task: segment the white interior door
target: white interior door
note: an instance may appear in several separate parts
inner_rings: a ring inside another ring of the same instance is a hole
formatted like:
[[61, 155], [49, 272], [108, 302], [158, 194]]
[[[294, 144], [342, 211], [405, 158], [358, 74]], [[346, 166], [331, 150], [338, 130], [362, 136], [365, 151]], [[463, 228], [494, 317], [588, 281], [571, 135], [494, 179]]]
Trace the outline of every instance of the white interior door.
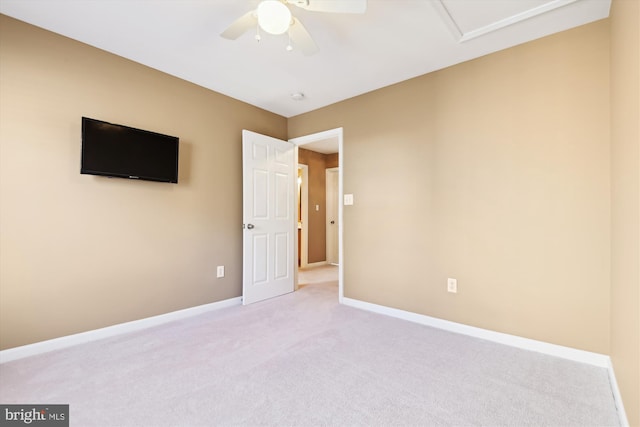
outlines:
[[336, 265], [339, 263], [339, 236], [338, 232], [339, 228], [339, 212], [338, 208], [339, 204], [339, 168], [330, 168], [326, 170], [326, 258], [328, 263]]
[[243, 130], [243, 269], [243, 304], [248, 304], [285, 294], [294, 290], [294, 271], [295, 237], [297, 233], [295, 210], [295, 196], [296, 170], [294, 145], [285, 141]]

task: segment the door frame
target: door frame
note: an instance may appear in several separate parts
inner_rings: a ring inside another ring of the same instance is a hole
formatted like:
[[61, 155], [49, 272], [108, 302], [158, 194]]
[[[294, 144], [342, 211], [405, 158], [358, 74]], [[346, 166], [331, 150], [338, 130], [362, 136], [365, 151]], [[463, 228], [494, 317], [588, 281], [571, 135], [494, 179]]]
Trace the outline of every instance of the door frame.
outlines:
[[[343, 303], [344, 293], [344, 262], [343, 233], [344, 229], [343, 212], [343, 173], [344, 169], [343, 164], [343, 127], [337, 128], [290, 139], [288, 141], [296, 145], [294, 162], [298, 165], [298, 147], [317, 141], [333, 138], [337, 138], [339, 159], [338, 164], [338, 216], [339, 220], [338, 239], [338, 257], [339, 261], [338, 272], [338, 282], [339, 290], [338, 295], [339, 303]], [[296, 250], [294, 252], [295, 265], [297, 265], [297, 239], [295, 239]], [[298, 282], [297, 271], [297, 267], [295, 270], [295, 288], [297, 289]]]

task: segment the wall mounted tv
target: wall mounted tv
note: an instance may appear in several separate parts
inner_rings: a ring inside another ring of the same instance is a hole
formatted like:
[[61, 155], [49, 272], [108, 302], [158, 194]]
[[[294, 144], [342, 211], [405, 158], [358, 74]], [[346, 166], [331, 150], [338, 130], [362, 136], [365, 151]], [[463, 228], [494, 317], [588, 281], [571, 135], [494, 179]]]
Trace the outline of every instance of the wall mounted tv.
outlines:
[[174, 183], [178, 183], [178, 162], [179, 138], [84, 117], [82, 117], [82, 141], [81, 174], [86, 174]]

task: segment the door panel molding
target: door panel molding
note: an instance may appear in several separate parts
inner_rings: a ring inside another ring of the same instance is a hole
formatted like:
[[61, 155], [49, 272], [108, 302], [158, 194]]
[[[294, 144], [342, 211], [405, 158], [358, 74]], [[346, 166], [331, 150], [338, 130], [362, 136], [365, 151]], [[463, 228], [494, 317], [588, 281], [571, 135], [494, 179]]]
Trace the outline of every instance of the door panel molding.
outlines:
[[293, 214], [295, 207], [296, 151], [295, 146], [289, 142], [244, 130], [242, 134], [243, 180], [243, 254], [243, 304], [249, 304], [294, 291], [295, 275], [293, 259], [295, 244], [293, 236], [297, 228]]

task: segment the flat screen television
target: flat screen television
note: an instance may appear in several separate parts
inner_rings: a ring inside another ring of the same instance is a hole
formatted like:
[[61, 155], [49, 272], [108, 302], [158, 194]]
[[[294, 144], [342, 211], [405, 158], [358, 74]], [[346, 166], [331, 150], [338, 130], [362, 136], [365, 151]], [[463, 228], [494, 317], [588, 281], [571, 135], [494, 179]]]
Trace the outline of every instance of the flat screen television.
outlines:
[[82, 117], [82, 139], [81, 174], [86, 174], [174, 183], [178, 183], [178, 164], [179, 138], [84, 117]]

